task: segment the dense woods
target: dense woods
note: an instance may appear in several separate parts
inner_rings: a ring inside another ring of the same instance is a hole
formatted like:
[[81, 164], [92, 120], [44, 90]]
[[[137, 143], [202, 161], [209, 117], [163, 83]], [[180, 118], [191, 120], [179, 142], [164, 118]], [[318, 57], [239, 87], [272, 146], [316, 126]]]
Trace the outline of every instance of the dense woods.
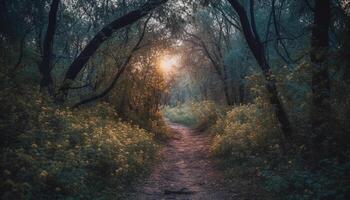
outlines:
[[[346, 0], [305, 0], [301, 1], [283, 0], [176, 0], [0, 0], [0, 140], [1, 144], [0, 183], [1, 199], [134, 199], [135, 187], [147, 177], [162, 159], [159, 152], [172, 141], [180, 140], [170, 124], [182, 124], [205, 136], [210, 144], [210, 149], [203, 149], [224, 176], [223, 188], [236, 188], [256, 194], [255, 199], [350, 199], [350, 53], [350, 2]], [[173, 193], [192, 195], [182, 189]], [[248, 199], [243, 197], [231, 199]]]

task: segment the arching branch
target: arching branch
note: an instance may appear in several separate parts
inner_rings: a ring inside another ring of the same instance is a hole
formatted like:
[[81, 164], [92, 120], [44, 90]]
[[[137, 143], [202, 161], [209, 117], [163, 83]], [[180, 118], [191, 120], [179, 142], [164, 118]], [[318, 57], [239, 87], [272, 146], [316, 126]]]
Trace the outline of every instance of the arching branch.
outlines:
[[167, 2], [167, 0], [150, 0], [139, 8], [128, 13], [106, 25], [102, 30], [98, 32], [92, 40], [88, 43], [84, 49], [79, 55], [73, 62], [66, 73], [63, 84], [60, 88], [60, 93], [58, 97], [58, 101], [64, 101], [64, 99], [67, 94], [67, 90], [83, 68], [89, 60], [95, 53], [100, 46], [108, 39], [110, 38], [112, 34], [118, 30], [134, 23], [143, 17], [147, 15], [153, 10], [159, 6]]
[[147, 27], [147, 25], [152, 15], [150, 15], [145, 22], [144, 25], [141, 35], [138, 41], [129, 54], [126, 59], [123, 63], [120, 68], [115, 75], [112, 82], [110, 84], [106, 89], [99, 94], [86, 99], [81, 101], [73, 106], [73, 108], [76, 108], [84, 104], [86, 104], [97, 100], [104, 97], [105, 96], [112, 90], [118, 81], [121, 76], [124, 72], [129, 64], [129, 63], [133, 56], [136, 51], [139, 50], [140, 45], [145, 35]]

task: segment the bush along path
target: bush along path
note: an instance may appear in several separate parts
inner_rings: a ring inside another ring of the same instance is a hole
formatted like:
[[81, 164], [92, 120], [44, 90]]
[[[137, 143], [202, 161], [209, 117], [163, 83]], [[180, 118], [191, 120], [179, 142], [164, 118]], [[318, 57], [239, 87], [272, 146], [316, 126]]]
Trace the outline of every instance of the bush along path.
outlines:
[[170, 127], [175, 135], [163, 149], [161, 152], [161, 161], [154, 167], [153, 171], [147, 180], [142, 182], [136, 186], [135, 193], [129, 196], [128, 199], [142, 200], [169, 199], [185, 199], [202, 200], [208, 199], [212, 200], [216, 199], [220, 200], [225, 199], [256, 199], [252, 196], [248, 197], [242, 197], [237, 187], [226, 187], [224, 181], [224, 175], [215, 166], [215, 162], [209, 157], [210, 137], [206, 134], [194, 131], [181, 125], [171, 123]]

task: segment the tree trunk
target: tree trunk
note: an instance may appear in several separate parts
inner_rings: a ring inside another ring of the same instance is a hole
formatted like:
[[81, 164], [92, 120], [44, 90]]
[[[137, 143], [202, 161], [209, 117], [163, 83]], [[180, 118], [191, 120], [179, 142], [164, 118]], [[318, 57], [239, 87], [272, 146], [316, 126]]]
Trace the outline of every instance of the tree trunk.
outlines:
[[283, 133], [286, 138], [290, 138], [292, 133], [289, 120], [287, 115], [278, 96], [278, 94], [276, 86], [275, 79], [272, 75], [270, 68], [265, 55], [265, 50], [258, 36], [254, 34], [253, 30], [256, 30], [252, 25], [249, 20], [247, 13], [244, 7], [236, 0], [228, 0], [231, 5], [238, 15], [240, 20], [244, 36], [247, 42], [249, 47], [262, 71], [264, 76], [266, 80], [266, 88], [269, 94], [270, 102], [274, 108], [276, 116], [280, 124], [281, 129]]
[[[227, 103], [229, 106], [234, 105], [234, 102], [235, 104], [233, 93], [231, 96], [230, 93], [230, 87], [229, 89], [230, 83], [228, 79], [228, 75], [227, 66], [224, 64], [222, 64], [222, 78], [224, 89], [226, 99]], [[233, 87], [232, 85], [231, 87]]]
[[322, 143], [324, 142], [326, 135], [330, 130], [329, 124], [330, 120], [331, 107], [330, 102], [330, 84], [327, 64], [326, 60], [328, 55], [329, 43], [329, 31], [331, 15], [330, 6], [330, 0], [315, 0], [315, 7], [314, 22], [312, 31], [311, 42], [311, 47], [310, 58], [313, 66], [312, 73], [312, 91], [313, 95], [312, 99], [313, 103], [311, 118], [312, 116], [312, 133], [314, 146], [320, 154], [322, 150]]
[[233, 105], [233, 103], [230, 96], [229, 88], [228, 84], [226, 80], [224, 80], [222, 82], [223, 84], [223, 88], [226, 101], [227, 105], [229, 105], [229, 106]]
[[167, 0], [149, 0], [148, 2], [138, 9], [132, 11], [113, 21], [107, 25], [95, 35], [93, 39], [90, 41], [79, 55], [73, 62], [66, 73], [63, 84], [60, 88], [60, 93], [58, 97], [58, 101], [63, 101], [66, 95], [67, 95], [67, 91], [76, 77], [77, 77], [79, 73], [101, 45], [108, 39], [109, 39], [112, 34], [118, 30], [128, 25], [132, 24], [141, 18], [149, 14], [153, 10], [159, 6], [167, 2]]
[[240, 104], [244, 104], [245, 102], [245, 86], [243, 82], [241, 80], [239, 83], [239, 90], [238, 88], [239, 92], [239, 102]]
[[56, 31], [57, 18], [57, 14], [60, 1], [61, 0], [53, 0], [51, 6], [50, 5], [49, 17], [48, 26], [43, 45], [43, 51], [42, 60], [39, 66], [39, 70], [41, 74], [42, 78], [41, 77], [40, 87], [42, 92], [47, 92], [50, 94], [54, 93], [53, 92], [53, 81], [51, 76], [52, 64], [53, 47], [55, 31]]

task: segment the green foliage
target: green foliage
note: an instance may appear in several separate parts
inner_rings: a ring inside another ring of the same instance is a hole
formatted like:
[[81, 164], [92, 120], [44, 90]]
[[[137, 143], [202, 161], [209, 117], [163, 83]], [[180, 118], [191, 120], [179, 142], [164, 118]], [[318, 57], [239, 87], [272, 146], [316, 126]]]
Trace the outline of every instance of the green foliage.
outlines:
[[235, 107], [231, 110], [223, 117], [218, 120], [215, 125], [211, 127], [211, 132], [215, 135], [212, 148], [214, 154], [239, 158], [242, 158], [247, 156], [259, 154], [263, 149], [263, 152], [274, 151], [279, 149], [278, 138], [279, 131], [275, 124], [276, 124], [271, 110], [262, 108], [254, 104], [244, 105]]
[[58, 108], [38, 94], [37, 89], [28, 87], [20, 88], [11, 80], [4, 76], [2, 80], [1, 96], [0, 100], [1, 106], [0, 130], [1, 134], [1, 161], [0, 168], [1, 176], [0, 189], [3, 199], [77, 199], [116, 198], [121, 197], [122, 193], [135, 178], [146, 172], [156, 153], [158, 146], [154, 139], [154, 134], [129, 123], [121, 121], [111, 106], [107, 104], [98, 104], [93, 107], [76, 110], [71, 110], [67, 108]]
[[[313, 155], [319, 154], [308, 147], [308, 143], [312, 138], [310, 131], [310, 119], [311, 91], [310, 86], [311, 80], [310, 63], [304, 62], [292, 69], [284, 68], [279, 70], [277, 77], [280, 94], [293, 126], [293, 141], [285, 141], [282, 137], [272, 109], [268, 101], [267, 93], [264, 87], [264, 81], [260, 75], [251, 75], [247, 79], [252, 90], [251, 94], [255, 96], [254, 103], [234, 107], [222, 117], [209, 129], [213, 134], [212, 152], [214, 156], [221, 158], [221, 165], [224, 169], [228, 182], [237, 179], [249, 177], [250, 182], [261, 184], [262, 188], [277, 199], [349, 199], [349, 173], [348, 150], [344, 141], [348, 141], [344, 130], [348, 129], [346, 114], [348, 110], [348, 94], [345, 82], [340, 80], [336, 77], [332, 82], [334, 93], [332, 100], [333, 113], [328, 113], [334, 117], [332, 134], [327, 136], [327, 144], [322, 144], [330, 151], [323, 154], [323, 160], [314, 160]], [[282, 144], [288, 145], [288, 152], [283, 155]]]
[[224, 108], [218, 105], [211, 101], [205, 101], [199, 102], [189, 101], [180, 105], [172, 107], [168, 106], [164, 107], [163, 111], [166, 118], [172, 122], [176, 123], [180, 123], [186, 125], [196, 128], [200, 130], [205, 130], [213, 124], [214, 124], [218, 117], [224, 112]]
[[[317, 170], [304, 164], [308, 162], [304, 160], [306, 154], [311, 154], [305, 148], [305, 144], [298, 141], [289, 144], [289, 151], [287, 155], [282, 154], [280, 133], [272, 111], [269, 107], [264, 107], [264, 98], [258, 98], [254, 104], [243, 105], [235, 107], [224, 116], [218, 119], [215, 125], [209, 129], [214, 135], [212, 146], [212, 151], [213, 155], [221, 158], [221, 165], [224, 169], [228, 182], [240, 178], [250, 177], [249, 180], [261, 184], [262, 188], [269, 192], [277, 199], [288, 199], [292, 200], [307, 199], [349, 199], [349, 174], [350, 164], [348, 160], [344, 159], [341, 163], [335, 158], [327, 158], [319, 161]], [[338, 137], [336, 130], [334, 137]]]
[[320, 162], [322, 169], [315, 171], [301, 168], [301, 163], [295, 164], [291, 160], [279, 169], [284, 168], [288, 170], [267, 169], [262, 172], [262, 176], [264, 179], [264, 187], [269, 191], [278, 194], [279, 198], [284, 199], [296, 200], [303, 199], [349, 199], [349, 185], [350, 183], [348, 178], [349, 176], [350, 163], [348, 162], [341, 164], [334, 160], [325, 159]]
[[[271, 77], [275, 78], [278, 94], [293, 129], [292, 139], [288, 141], [283, 138], [265, 87], [266, 83], [249, 48], [244, 41], [242, 33], [235, 28], [237, 17], [227, 1], [211, 2], [210, 6], [198, 7], [194, 2], [192, 11], [188, 2], [170, 4], [154, 13], [139, 49], [134, 54], [126, 70], [110, 93], [100, 100], [107, 103], [99, 103], [76, 110], [59, 107], [38, 92], [37, 86], [40, 80], [38, 69], [42, 54], [42, 40], [46, 35], [49, 0], [5, 0], [0, 5], [0, 88], [0, 190], [2, 199], [109, 199], [122, 197], [122, 193], [136, 177], [146, 172], [156, 153], [158, 140], [166, 140], [169, 136], [163, 115], [172, 122], [181, 123], [202, 130], [208, 130], [213, 134], [212, 155], [221, 158], [227, 179], [233, 181], [237, 176], [254, 181], [262, 181], [264, 188], [279, 199], [350, 199], [350, 164], [349, 159], [350, 101], [349, 32], [349, 2], [343, 1], [332, 4], [331, 46], [326, 62], [331, 83], [330, 96], [332, 111], [329, 115], [331, 128], [318, 143], [316, 136], [310, 131], [313, 93], [312, 86], [317, 86], [312, 79], [314, 65], [309, 61], [310, 27], [314, 13], [307, 1], [256, 1], [251, 14], [255, 15], [257, 35], [263, 36], [264, 53], [271, 68]], [[106, 24], [140, 5], [144, 1], [124, 1], [118, 0], [105, 3], [88, 0], [78, 1], [62, 1], [58, 13], [58, 21], [54, 44], [53, 69], [54, 88], [58, 89], [68, 66], [91, 38]], [[69, 91], [67, 104], [78, 102], [82, 99], [98, 93], [108, 87], [139, 38], [144, 22], [142, 21], [113, 34], [113, 38], [105, 42], [94, 55], [75, 81], [76, 88]], [[166, 51], [182, 52], [183, 67], [175, 68], [179, 77], [168, 77], [159, 71], [157, 62]], [[223, 103], [223, 80], [228, 87], [227, 92], [233, 103], [243, 103], [227, 109], [207, 99]], [[161, 114], [160, 107], [163, 100], [171, 103], [186, 102], [174, 107], [166, 106]], [[181, 26], [196, 37], [181, 35]], [[315, 141], [324, 152], [316, 152]], [[187, 99], [200, 100], [195, 102]]]

